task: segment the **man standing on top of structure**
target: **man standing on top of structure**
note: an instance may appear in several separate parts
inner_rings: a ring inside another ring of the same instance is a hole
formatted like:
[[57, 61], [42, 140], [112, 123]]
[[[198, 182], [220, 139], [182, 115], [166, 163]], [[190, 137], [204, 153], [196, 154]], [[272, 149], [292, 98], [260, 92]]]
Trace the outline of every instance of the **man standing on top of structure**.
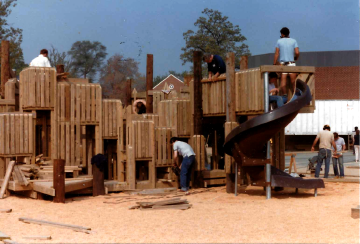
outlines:
[[38, 67], [51, 67], [51, 65], [48, 58], [48, 50], [44, 49], [43, 48], [40, 52], [40, 55], [32, 60], [29, 66]]
[[[296, 66], [295, 61], [297, 61], [300, 55], [298, 46], [297, 41], [289, 36], [290, 32], [290, 30], [286, 27], [285, 27], [280, 30], [281, 35], [279, 40], [277, 42], [275, 51], [274, 60], [273, 64], [276, 65], [278, 64], [278, 60], [279, 58], [280, 65], [287, 66]], [[280, 89], [282, 93], [282, 95], [286, 95], [287, 94], [286, 87], [286, 82], [288, 74], [288, 73], [282, 73], [281, 78], [281, 82]], [[295, 81], [296, 77], [296, 73], [289, 73], [289, 74], [291, 82], [293, 91], [294, 89]]]
[[217, 78], [220, 75], [224, 73], [226, 73], [226, 66], [223, 60], [219, 55], [205, 54], [203, 57], [203, 61], [207, 63], [208, 63], [208, 78], [209, 80], [213, 80]]
[[191, 175], [191, 168], [195, 160], [195, 154], [191, 146], [188, 144], [184, 142], [180, 141], [178, 141], [176, 137], [172, 137], [170, 140], [170, 144], [172, 145], [174, 152], [173, 158], [174, 164], [174, 166], [178, 166], [177, 163], [178, 157], [179, 155], [183, 157], [183, 159], [180, 166], [180, 181], [181, 191], [188, 193]]
[[318, 140], [320, 140], [318, 156], [318, 159], [315, 173], [315, 177], [318, 178], [320, 173], [321, 168], [324, 158], [325, 160], [325, 169], [324, 178], [328, 178], [330, 164], [331, 152], [331, 146], [333, 146], [335, 155], [337, 153], [337, 149], [336, 145], [334, 141], [334, 137], [333, 133], [330, 132], [330, 126], [328, 125], [324, 125], [323, 130], [318, 133], [316, 138], [313, 143], [311, 150], [312, 151], [314, 151], [315, 147], [316, 143], [317, 145]]

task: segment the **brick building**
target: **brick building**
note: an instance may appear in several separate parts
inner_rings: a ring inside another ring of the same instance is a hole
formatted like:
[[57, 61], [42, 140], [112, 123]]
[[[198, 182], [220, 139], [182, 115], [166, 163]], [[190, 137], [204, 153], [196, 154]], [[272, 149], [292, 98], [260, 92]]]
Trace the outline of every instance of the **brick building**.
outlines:
[[[309, 150], [314, 137], [324, 124], [329, 124], [333, 131], [338, 132], [348, 143], [349, 137], [355, 126], [360, 126], [360, 77], [359, 62], [360, 50], [342, 51], [310, 52], [300, 52], [300, 56], [298, 61], [296, 62], [297, 66], [315, 66], [315, 104], [316, 108], [313, 114], [299, 114], [285, 129], [287, 150]], [[249, 68], [254, 68], [263, 65], [272, 65], [274, 56], [274, 52], [268, 54], [249, 56], [248, 63]]]

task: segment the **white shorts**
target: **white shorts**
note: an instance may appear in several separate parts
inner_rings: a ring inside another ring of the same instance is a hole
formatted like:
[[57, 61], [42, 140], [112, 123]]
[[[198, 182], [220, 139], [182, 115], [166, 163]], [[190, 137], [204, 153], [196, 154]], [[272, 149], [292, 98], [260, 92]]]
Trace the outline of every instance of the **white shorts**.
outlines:
[[[295, 61], [294, 63], [290, 63], [285, 65], [284, 62], [280, 62], [280, 65], [285, 66], [296, 66], [296, 65]], [[287, 73], [281, 73], [284, 74], [289, 74]]]

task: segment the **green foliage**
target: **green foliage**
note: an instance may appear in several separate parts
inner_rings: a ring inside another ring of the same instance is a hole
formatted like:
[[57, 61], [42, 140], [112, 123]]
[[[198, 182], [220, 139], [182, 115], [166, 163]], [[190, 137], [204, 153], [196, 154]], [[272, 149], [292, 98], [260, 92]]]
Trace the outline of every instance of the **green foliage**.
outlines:
[[26, 65], [24, 62], [23, 54], [22, 50], [20, 46], [22, 42], [22, 29], [12, 27], [8, 23], [6, 18], [11, 14], [11, 8], [16, 7], [16, 0], [2, 0], [0, 3], [0, 40], [8, 40], [10, 44], [9, 46], [10, 56], [10, 68], [15, 69], [18, 74]]
[[154, 78], [153, 82], [153, 86], [155, 86], [160, 83], [160, 82], [166, 78], [171, 74], [178, 78], [178, 79], [183, 80], [183, 77], [186, 75], [192, 74], [192, 72], [184, 71], [181, 73], [171, 70], [169, 70], [168, 73], [160, 76], [159, 75]]
[[241, 34], [241, 30], [238, 25], [234, 25], [229, 21], [227, 16], [223, 16], [222, 13], [216, 10], [206, 8], [201, 12], [207, 17], [199, 17], [194, 24], [198, 31], [189, 30], [183, 33], [183, 36], [186, 42], [186, 46], [181, 49], [183, 52], [180, 57], [184, 64], [187, 62], [193, 62], [193, 51], [201, 51], [204, 53], [216, 54], [221, 56], [225, 61], [226, 53], [229, 52], [235, 52], [236, 62], [237, 64], [240, 60], [240, 56], [246, 55], [250, 55], [250, 53], [247, 45], [243, 43], [247, 39]]
[[101, 70], [100, 81], [101, 86], [102, 84], [103, 97], [108, 98], [117, 98], [123, 101], [125, 100], [126, 81], [128, 77], [133, 80], [132, 87], [137, 89], [137, 91], [141, 91], [146, 89], [145, 77], [140, 74], [138, 70], [138, 62], [131, 58], [124, 58], [121, 54], [116, 54], [108, 59], [106, 63]]
[[74, 70], [73, 65], [72, 59], [65, 53], [67, 52], [59, 52], [58, 49], [51, 45], [51, 49], [50, 49], [48, 54], [48, 58], [50, 62], [52, 67], [56, 67], [56, 66], [61, 64], [64, 65], [64, 71], [69, 73], [71, 74], [67, 77], [77, 77]]
[[75, 73], [84, 78], [93, 78], [98, 71], [100, 71], [102, 65], [104, 61], [107, 54], [106, 51], [106, 47], [101, 44], [100, 42], [96, 41], [92, 42], [88, 41], [78, 41], [73, 44], [71, 50], [67, 52], [71, 56], [72, 62], [72, 66]]

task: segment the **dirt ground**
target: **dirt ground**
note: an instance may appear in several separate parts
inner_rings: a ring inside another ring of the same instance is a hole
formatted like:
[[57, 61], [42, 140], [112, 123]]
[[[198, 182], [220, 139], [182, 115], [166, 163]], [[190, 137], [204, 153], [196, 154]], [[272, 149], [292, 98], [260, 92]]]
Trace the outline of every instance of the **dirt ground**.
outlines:
[[[359, 219], [351, 219], [351, 208], [359, 205], [359, 184], [349, 183], [326, 183], [326, 189], [318, 189], [318, 196], [314, 197], [313, 190], [299, 190], [299, 194], [295, 194], [294, 189], [286, 189], [282, 192], [273, 193], [271, 200], [266, 200], [264, 191], [258, 187], [249, 187], [241, 190], [237, 198], [232, 194], [227, 194], [224, 187], [209, 188], [207, 192], [197, 193], [184, 197], [193, 205], [191, 209], [185, 210], [156, 210], [144, 211], [127, 209], [138, 201], [158, 201], [152, 196], [130, 196], [124, 193], [113, 194], [99, 197], [78, 197], [68, 198], [66, 204], [55, 204], [50, 201], [36, 200], [12, 196], [0, 201], [0, 208], [13, 208], [12, 213], [0, 213], [0, 231], [10, 235], [12, 239], [20, 243], [98, 243], [102, 242], [167, 243], [193, 242], [200, 243], [222, 243], [226, 242], [267, 243], [359, 243]], [[18, 220], [19, 216], [82, 226], [91, 227], [93, 232], [89, 234], [54, 227], [23, 223]], [[51, 235], [52, 241], [31, 241], [21, 238], [30, 235]], [[197, 188], [196, 192], [206, 190]]]

